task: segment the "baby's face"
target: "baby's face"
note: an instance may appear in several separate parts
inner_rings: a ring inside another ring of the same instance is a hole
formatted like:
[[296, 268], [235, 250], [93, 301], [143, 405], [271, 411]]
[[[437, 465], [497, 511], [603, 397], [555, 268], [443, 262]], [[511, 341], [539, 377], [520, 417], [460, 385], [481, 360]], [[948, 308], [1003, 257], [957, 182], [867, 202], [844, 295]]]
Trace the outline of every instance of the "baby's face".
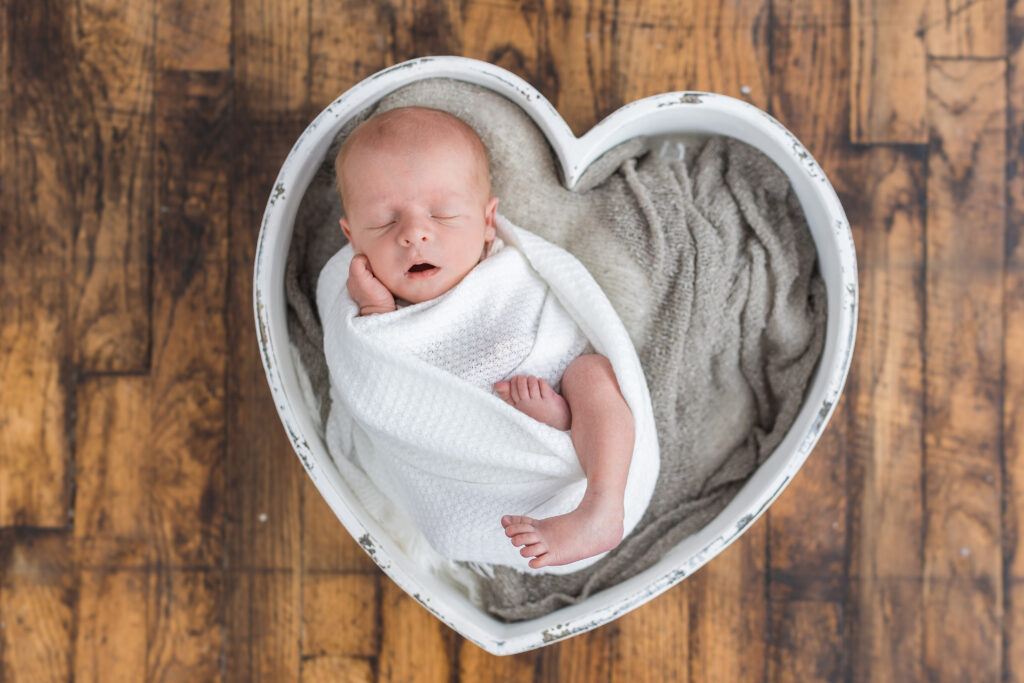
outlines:
[[349, 152], [344, 164], [345, 218], [341, 219], [342, 228], [356, 252], [365, 254], [375, 275], [394, 296], [416, 303], [435, 298], [455, 286], [481, 260], [486, 248], [494, 239], [497, 198], [488, 196], [485, 168], [481, 177], [478, 160], [467, 142], [447, 138], [417, 143], [417, 149], [409, 149], [407, 145], [358, 145]]

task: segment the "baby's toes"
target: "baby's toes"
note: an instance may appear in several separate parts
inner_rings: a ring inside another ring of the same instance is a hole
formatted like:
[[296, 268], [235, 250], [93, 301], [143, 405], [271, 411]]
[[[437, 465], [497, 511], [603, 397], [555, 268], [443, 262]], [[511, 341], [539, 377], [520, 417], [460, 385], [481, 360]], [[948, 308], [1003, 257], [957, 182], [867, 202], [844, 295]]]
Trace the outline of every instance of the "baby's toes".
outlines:
[[535, 399], [539, 399], [541, 396], [538, 380], [535, 376], [529, 376], [527, 382], [528, 390], [528, 394], [530, 398]]
[[544, 378], [539, 378], [538, 382], [540, 391], [540, 396], [545, 399], [550, 397], [555, 394], [554, 390], [550, 386], [548, 382]]
[[524, 375], [519, 375], [512, 380], [516, 383], [516, 390], [518, 395], [516, 400], [519, 401], [529, 399], [529, 392], [528, 377]]
[[512, 515], [505, 515], [501, 518], [501, 522], [504, 527], [514, 524], [530, 524], [534, 522], [534, 520], [528, 516]]
[[514, 525], [509, 525], [505, 530], [506, 535], [511, 538], [520, 534], [537, 532], [535, 528], [532, 524], [516, 524]]
[[550, 565], [550, 553], [545, 553], [538, 556], [529, 562], [529, 567], [537, 569]]
[[510, 382], [506, 381], [501, 381], [494, 384], [494, 389], [498, 396], [507, 403], [512, 404], [511, 389]]
[[[524, 547], [520, 552], [523, 557], [536, 557], [546, 553], [547, 549], [544, 543], [540, 542]], [[532, 561], [530, 566], [533, 566]]]
[[540, 542], [541, 540], [540, 536], [537, 533], [531, 532], [517, 534], [512, 537], [512, 544], [517, 547]]

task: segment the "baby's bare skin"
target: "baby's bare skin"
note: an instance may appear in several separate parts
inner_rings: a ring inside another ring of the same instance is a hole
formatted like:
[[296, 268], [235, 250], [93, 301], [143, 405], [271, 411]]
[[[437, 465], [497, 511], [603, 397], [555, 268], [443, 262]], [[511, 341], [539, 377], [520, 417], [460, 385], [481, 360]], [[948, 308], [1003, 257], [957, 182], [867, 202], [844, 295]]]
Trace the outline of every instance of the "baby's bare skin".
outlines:
[[565, 431], [570, 429], [571, 421], [571, 412], [565, 399], [553, 390], [545, 379], [527, 375], [519, 375], [509, 380], [496, 383], [494, 388], [499, 397], [529, 416], [554, 428]]
[[562, 386], [565, 397], [559, 396], [544, 380], [529, 376], [518, 376], [495, 385], [495, 390], [503, 399], [532, 417], [558, 429], [568, 429], [587, 480], [587, 489], [579, 506], [568, 514], [537, 520], [526, 516], [504, 515], [501, 521], [507, 535], [524, 557], [533, 557], [529, 564], [534, 568], [567, 564], [610, 550], [618, 545], [623, 536], [624, 492], [633, 449], [634, 425], [631, 412], [622, 396], [610, 364], [604, 356], [589, 354], [575, 359], [563, 374]]
[[[448, 291], [487, 254], [495, 233], [496, 197], [490, 197], [485, 155], [475, 154], [461, 133], [427, 110], [392, 110], [387, 137], [351, 134], [357, 142], [339, 152], [337, 169], [346, 210], [340, 226], [355, 248], [346, 288], [363, 316], [396, 311], [396, 295], [412, 303], [428, 300]], [[570, 435], [588, 484], [580, 505], [570, 513], [541, 520], [509, 514], [500, 519], [505, 532], [533, 568], [571, 563], [615, 548], [623, 536], [624, 493], [634, 439], [632, 415], [621, 394], [609, 361], [592, 353], [573, 360], [561, 379], [563, 396], [558, 394], [542, 379], [523, 375], [495, 384], [496, 394], [525, 414]]]

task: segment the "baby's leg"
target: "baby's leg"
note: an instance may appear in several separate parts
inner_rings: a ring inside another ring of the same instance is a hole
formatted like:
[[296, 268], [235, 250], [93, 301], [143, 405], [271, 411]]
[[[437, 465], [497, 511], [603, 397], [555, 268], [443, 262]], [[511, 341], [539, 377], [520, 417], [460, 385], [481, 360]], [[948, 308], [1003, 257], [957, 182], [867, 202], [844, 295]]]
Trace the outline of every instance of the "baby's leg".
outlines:
[[535, 557], [529, 564], [533, 568], [567, 564], [615, 548], [623, 536], [624, 493], [634, 442], [634, 424], [631, 411], [623, 398], [609, 361], [603, 356], [592, 354], [579, 357], [569, 366], [562, 378], [562, 391], [571, 411], [572, 418], [570, 435], [587, 480], [587, 489], [579, 506], [569, 514], [538, 520], [523, 516], [505, 515], [501, 521], [514, 546], [525, 546], [521, 552], [524, 557]]

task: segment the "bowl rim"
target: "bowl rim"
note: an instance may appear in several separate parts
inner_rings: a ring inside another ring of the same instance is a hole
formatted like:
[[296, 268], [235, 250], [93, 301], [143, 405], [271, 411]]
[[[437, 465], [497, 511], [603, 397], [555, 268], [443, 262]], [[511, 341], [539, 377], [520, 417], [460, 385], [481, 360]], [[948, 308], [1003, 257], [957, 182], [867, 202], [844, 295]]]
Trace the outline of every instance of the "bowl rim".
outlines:
[[[277, 175], [261, 223], [254, 262], [253, 305], [260, 354], [275, 406], [296, 455], [335, 515], [384, 572], [408, 594], [458, 633], [488, 652], [500, 655], [526, 651], [595, 628], [647, 602], [688, 576], [734, 541], [780, 494], [817, 443], [841, 395], [852, 361], [858, 309], [857, 267], [852, 232], [838, 197], [819, 165], [793, 134], [767, 113], [746, 102], [725, 95], [692, 91], [667, 92], [638, 100], [618, 109], [577, 139], [552, 104], [523, 79], [494, 64], [462, 57], [442, 56], [410, 60], [379, 71], [350, 88], [323, 109], [297, 139]], [[300, 387], [302, 368], [297, 368], [284, 320], [284, 264], [298, 206], [325, 151], [345, 121], [386, 95], [416, 80], [450, 77], [492, 89], [521, 107], [544, 133], [561, 166], [567, 187], [572, 188], [595, 159], [619, 142], [643, 134], [708, 132], [729, 135], [745, 141], [771, 141], [772, 149], [763, 151], [787, 174], [802, 204], [828, 216], [829, 228], [811, 229], [819, 259], [828, 258], [831, 266], [826, 341], [800, 411], [786, 435], [725, 508], [705, 526], [673, 547], [653, 566], [574, 605], [529, 620], [505, 623], [478, 609], [453, 589], [413, 566], [363, 508], [337, 471], [311, 418]], [[690, 129], [673, 128], [673, 123], [689, 116]]]

